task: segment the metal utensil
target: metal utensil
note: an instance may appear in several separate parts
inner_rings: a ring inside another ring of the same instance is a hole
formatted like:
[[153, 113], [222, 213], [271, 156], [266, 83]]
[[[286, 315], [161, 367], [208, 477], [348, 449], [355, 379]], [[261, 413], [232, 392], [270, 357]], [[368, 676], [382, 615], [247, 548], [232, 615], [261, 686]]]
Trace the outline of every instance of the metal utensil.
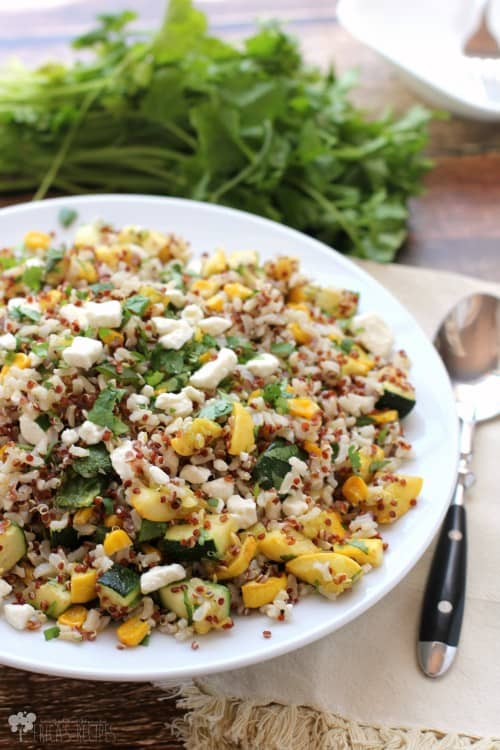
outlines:
[[451, 503], [441, 530], [431, 566], [423, 601], [418, 644], [418, 658], [421, 669], [428, 677], [439, 677], [447, 671], [454, 659], [459, 639], [464, 609], [466, 578], [466, 517], [464, 505], [465, 490], [473, 484], [475, 478], [470, 468], [475, 424], [500, 414], [500, 375], [499, 366], [500, 344], [500, 299], [490, 295], [477, 294], [466, 298], [455, 306], [442, 323], [434, 342], [450, 375], [457, 403], [457, 410], [461, 425], [460, 452], [457, 483]]

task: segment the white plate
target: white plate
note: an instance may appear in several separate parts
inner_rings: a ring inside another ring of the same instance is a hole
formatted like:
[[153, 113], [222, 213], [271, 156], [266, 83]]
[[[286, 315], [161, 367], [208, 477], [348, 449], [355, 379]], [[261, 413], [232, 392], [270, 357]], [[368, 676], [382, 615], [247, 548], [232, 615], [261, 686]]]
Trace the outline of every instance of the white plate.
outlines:
[[[178, 233], [191, 241], [195, 253], [223, 246], [229, 249], [256, 248], [264, 258], [283, 252], [300, 257], [306, 272], [324, 284], [344, 285], [361, 292], [361, 309], [378, 311], [392, 326], [396, 336], [396, 345], [407, 350], [414, 364], [412, 374], [417, 391], [417, 407], [405, 422], [417, 457], [406, 464], [405, 471], [424, 476], [424, 493], [417, 507], [383, 534], [391, 546], [383, 566], [369, 573], [354, 589], [333, 603], [316, 595], [306, 598], [295, 608], [291, 623], [278, 623], [259, 615], [237, 619], [233, 630], [198, 638], [201, 647], [194, 652], [188, 643], [179, 643], [169, 636], [154, 633], [148, 648], [117, 650], [114, 632], [104, 633], [95, 643], [79, 644], [57, 641], [44, 642], [42, 633], [16, 632], [0, 618], [0, 663], [42, 673], [89, 679], [143, 681], [162, 678], [177, 680], [240, 667], [274, 657], [305, 645], [341, 627], [361, 614], [391, 590], [421, 557], [443, 518], [452, 489], [455, 474], [458, 438], [453, 397], [444, 367], [429, 341], [408, 312], [380, 285], [346, 258], [320, 243], [298, 232], [246, 213], [192, 201], [141, 196], [119, 196], [111, 195], [49, 200], [0, 210], [0, 233], [2, 246], [17, 243], [28, 229], [48, 231], [58, 228], [57, 213], [63, 206], [77, 209], [80, 221], [87, 222], [100, 217], [118, 226], [131, 223]], [[61, 230], [57, 237], [69, 239], [72, 230]], [[272, 638], [267, 640], [261, 635], [264, 629], [272, 629]]]
[[[338, 20], [352, 35], [376, 51], [395, 67], [408, 85], [419, 95], [435, 106], [448, 109], [458, 115], [486, 121], [500, 121], [500, 60], [484, 60], [467, 57], [463, 52], [464, 45], [479, 24], [485, 0], [420, 0], [414, 3], [401, 0], [340, 0], [337, 9]], [[490, 0], [488, 10], [488, 24], [494, 35], [500, 38], [500, 0]]]

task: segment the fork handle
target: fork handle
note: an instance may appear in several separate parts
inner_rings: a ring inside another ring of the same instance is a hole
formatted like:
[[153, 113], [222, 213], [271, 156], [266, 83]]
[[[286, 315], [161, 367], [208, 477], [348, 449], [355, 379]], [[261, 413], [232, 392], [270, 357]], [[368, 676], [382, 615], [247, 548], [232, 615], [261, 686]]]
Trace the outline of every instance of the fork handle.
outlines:
[[[462, 504], [451, 504], [442, 527], [435, 551], [424, 596], [419, 635], [418, 655], [421, 668], [427, 676], [434, 677], [442, 675], [450, 666], [455, 656], [460, 634], [463, 616], [465, 599], [467, 542], [466, 535], [466, 512]], [[462, 494], [464, 488], [459, 480], [456, 491]]]

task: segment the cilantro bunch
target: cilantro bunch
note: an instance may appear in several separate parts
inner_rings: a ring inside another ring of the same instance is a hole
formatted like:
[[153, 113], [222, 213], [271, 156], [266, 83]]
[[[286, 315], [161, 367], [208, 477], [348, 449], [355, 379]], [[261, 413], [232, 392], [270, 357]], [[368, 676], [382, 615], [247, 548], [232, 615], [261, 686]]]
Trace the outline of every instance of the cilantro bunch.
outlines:
[[331, 70], [325, 73], [304, 63], [295, 41], [276, 25], [265, 25], [238, 48], [208, 34], [206, 17], [192, 6], [191, 0], [171, 0], [164, 22], [157, 33], [140, 37], [128, 27], [136, 14], [99, 15], [100, 26], [74, 41], [73, 46], [86, 52], [85, 59], [68, 66], [52, 62], [32, 71], [19, 67], [0, 70], [0, 192], [35, 190], [39, 199], [52, 190], [69, 193], [122, 191], [181, 196], [237, 207], [283, 222], [355, 256], [390, 261], [406, 237], [407, 199], [418, 192], [429, 163], [422, 155], [430, 113], [415, 107], [399, 120], [387, 114], [372, 120], [348, 101], [350, 81]]

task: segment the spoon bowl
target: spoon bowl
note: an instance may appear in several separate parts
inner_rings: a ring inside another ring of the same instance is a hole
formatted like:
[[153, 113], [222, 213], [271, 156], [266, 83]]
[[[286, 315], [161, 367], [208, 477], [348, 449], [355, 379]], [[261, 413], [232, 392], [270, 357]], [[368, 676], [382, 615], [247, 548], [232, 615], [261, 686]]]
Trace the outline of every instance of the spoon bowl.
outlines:
[[474, 421], [478, 422], [491, 418], [500, 412], [500, 299], [488, 294], [475, 294], [464, 299], [453, 308], [443, 322], [435, 338], [435, 345], [449, 373], [460, 410], [460, 404], [474, 409]]

